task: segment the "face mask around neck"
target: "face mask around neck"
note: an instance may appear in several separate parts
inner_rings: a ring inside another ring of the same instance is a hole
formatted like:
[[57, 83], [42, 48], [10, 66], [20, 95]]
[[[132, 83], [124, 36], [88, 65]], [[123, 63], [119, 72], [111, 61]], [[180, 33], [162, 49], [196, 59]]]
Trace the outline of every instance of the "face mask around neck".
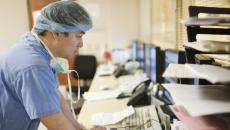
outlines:
[[51, 60], [50, 64], [53, 69], [57, 72], [60, 73], [68, 73], [69, 71], [69, 67], [68, 60], [64, 59], [65, 58], [56, 57], [56, 58]]
[[38, 36], [38, 35], [32, 32], [31, 32], [35, 37], [45, 48], [50, 55], [52, 59], [50, 62], [50, 65], [56, 72], [61, 73], [68, 73], [69, 71], [69, 67], [68, 60], [63, 58], [58, 57], [54, 57], [54, 56], [46, 45]]

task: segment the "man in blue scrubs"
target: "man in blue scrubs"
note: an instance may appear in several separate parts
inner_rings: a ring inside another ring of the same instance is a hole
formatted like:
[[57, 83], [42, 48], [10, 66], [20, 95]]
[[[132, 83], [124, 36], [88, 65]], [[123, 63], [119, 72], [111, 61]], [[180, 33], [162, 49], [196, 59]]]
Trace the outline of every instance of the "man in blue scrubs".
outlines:
[[[83, 46], [82, 38], [86, 31], [88, 31], [92, 26], [91, 20], [88, 14], [81, 6], [74, 2], [68, 1], [60, 1], [51, 4], [42, 9], [41, 13], [38, 17], [36, 23], [33, 28], [32, 32], [27, 33], [18, 40], [17, 42], [4, 56], [0, 57], [0, 130], [37, 130], [40, 121], [50, 130], [78, 130], [82, 129], [81, 125], [73, 118], [69, 105], [65, 101], [63, 97], [58, 90], [59, 83], [56, 74], [58, 70], [51, 63], [53, 62], [58, 63], [56, 57], [60, 57], [68, 59], [74, 57], [77, 53], [79, 48]], [[97, 126], [91, 129], [99, 130], [105, 128]]]

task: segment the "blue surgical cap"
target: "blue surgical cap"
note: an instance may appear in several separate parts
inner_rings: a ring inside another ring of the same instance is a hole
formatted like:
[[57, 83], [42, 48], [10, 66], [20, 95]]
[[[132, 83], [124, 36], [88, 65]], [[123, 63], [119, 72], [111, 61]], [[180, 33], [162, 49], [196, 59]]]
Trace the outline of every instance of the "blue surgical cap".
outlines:
[[85, 32], [92, 28], [92, 23], [91, 19], [89, 15], [85, 9], [81, 6], [75, 2], [71, 1], [57, 1], [59, 2], [55, 2], [48, 5], [41, 10], [41, 12], [37, 18], [32, 30], [34, 32], [38, 34], [39, 34], [47, 30], [47, 31], [56, 32]]

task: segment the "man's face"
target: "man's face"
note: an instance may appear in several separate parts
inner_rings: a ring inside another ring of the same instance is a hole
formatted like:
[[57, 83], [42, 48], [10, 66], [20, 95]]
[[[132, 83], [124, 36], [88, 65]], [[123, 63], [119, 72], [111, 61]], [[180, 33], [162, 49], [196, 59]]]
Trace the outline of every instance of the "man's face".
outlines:
[[83, 47], [83, 40], [82, 38], [84, 34], [84, 32], [71, 32], [69, 33], [68, 34], [68, 35], [63, 34], [65, 33], [59, 33], [58, 38], [57, 36], [58, 44], [57, 42], [58, 48], [58, 56], [64, 58], [68, 59], [72, 58], [76, 55], [77, 55], [79, 50], [78, 49], [82, 47]]

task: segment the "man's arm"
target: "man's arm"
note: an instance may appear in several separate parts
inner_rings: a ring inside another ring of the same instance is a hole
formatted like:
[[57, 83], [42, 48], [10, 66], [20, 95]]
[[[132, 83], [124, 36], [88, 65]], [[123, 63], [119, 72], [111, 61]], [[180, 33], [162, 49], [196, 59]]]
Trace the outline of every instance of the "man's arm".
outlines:
[[[64, 96], [59, 92], [61, 104], [61, 107], [62, 111], [66, 117], [69, 121], [70, 122], [72, 123], [72, 126], [73, 124], [76, 130], [81, 130], [85, 128], [77, 122], [74, 118], [71, 111], [70, 106], [66, 101], [64, 98]], [[106, 130], [106, 128], [101, 126], [94, 126], [94, 127], [89, 130]]]
[[73, 126], [74, 124], [75, 129], [80, 130], [82, 126], [75, 120], [72, 114], [70, 106], [66, 101], [63, 95], [59, 92], [60, 98], [61, 109], [63, 113], [69, 121], [70, 122], [71, 122]]
[[61, 93], [59, 91], [60, 102], [61, 108], [61, 112], [51, 115], [40, 118], [41, 122], [49, 129], [47, 130], [80, 130], [81, 128], [80, 126], [75, 119], [74, 119], [69, 106]]
[[[60, 101], [61, 107], [62, 112], [48, 116], [47, 116], [40, 118], [41, 122], [49, 129], [47, 130], [80, 130], [84, 128], [74, 119], [74, 118], [71, 112], [70, 106], [68, 104], [61, 93], [59, 92], [60, 97]], [[91, 128], [91, 130], [106, 130], [106, 128], [104, 127], [98, 126], [94, 126], [96, 127]]]
[[40, 119], [42, 123], [46, 126], [48, 130], [75, 130], [74, 126], [69, 121], [62, 112], [61, 112], [47, 116], [41, 117]]

